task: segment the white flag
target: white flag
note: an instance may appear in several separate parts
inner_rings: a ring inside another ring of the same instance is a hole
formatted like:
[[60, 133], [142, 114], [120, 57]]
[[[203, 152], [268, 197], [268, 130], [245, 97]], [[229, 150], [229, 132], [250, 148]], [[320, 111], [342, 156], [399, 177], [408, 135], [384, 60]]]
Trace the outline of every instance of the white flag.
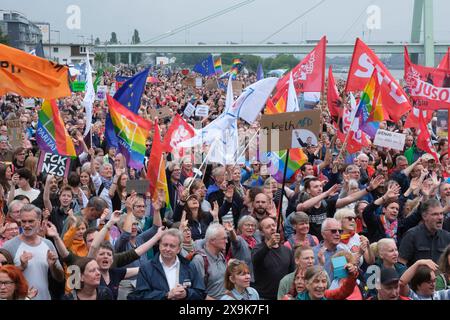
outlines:
[[244, 120], [249, 124], [253, 124], [259, 114], [264, 107], [267, 100], [270, 95], [275, 87], [279, 79], [274, 77], [263, 79], [255, 83], [244, 89], [243, 93], [240, 96], [234, 103], [231, 108], [227, 113], [235, 117], [238, 117]]
[[211, 150], [210, 154], [208, 158], [209, 163], [218, 163], [223, 165], [227, 165], [236, 164], [238, 155], [239, 145], [238, 140], [237, 122], [237, 118], [234, 118], [228, 129], [220, 131], [220, 136], [217, 136], [215, 140], [211, 145]]
[[92, 74], [92, 70], [89, 59], [89, 52], [87, 52], [86, 63], [86, 77], [85, 96], [82, 105], [84, 106], [86, 114], [86, 126], [85, 131], [83, 136], [86, 137], [91, 129], [92, 123], [93, 109], [93, 105], [95, 98], [95, 93], [93, 85]]
[[295, 112], [300, 111], [299, 108], [298, 99], [296, 91], [294, 85], [292, 74], [292, 72], [291, 72], [289, 80], [288, 95], [287, 99], [286, 112]]
[[228, 82], [226, 99], [225, 104], [225, 108], [224, 113], [226, 114], [231, 108], [234, 102], [234, 98], [232, 82], [232, 76], [230, 76]]

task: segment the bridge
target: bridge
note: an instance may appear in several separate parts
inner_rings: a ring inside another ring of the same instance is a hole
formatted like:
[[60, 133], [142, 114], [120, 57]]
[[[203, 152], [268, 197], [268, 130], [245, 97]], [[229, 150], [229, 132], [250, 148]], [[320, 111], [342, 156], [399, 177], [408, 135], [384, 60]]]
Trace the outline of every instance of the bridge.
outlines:
[[[228, 53], [253, 54], [277, 54], [281, 53], [290, 54], [307, 54], [317, 45], [314, 43], [307, 43], [305, 44], [176, 44], [170, 45], [154, 44], [122, 45], [113, 45], [95, 46], [92, 51], [100, 53], [128, 54], [128, 59], [131, 64], [133, 53], [209, 53], [213, 54]], [[447, 52], [450, 43], [434, 43], [433, 16], [433, 0], [415, 0], [411, 36], [411, 41], [402, 43], [368, 43], [369, 47], [373, 49], [377, 54], [402, 54], [406, 44], [412, 56], [413, 61], [417, 62], [418, 54], [425, 54], [425, 65], [434, 67], [435, 53], [443, 54]], [[354, 43], [327, 43], [327, 54], [352, 54], [354, 47]], [[424, 32], [424, 38], [421, 42], [421, 35], [422, 25]]]

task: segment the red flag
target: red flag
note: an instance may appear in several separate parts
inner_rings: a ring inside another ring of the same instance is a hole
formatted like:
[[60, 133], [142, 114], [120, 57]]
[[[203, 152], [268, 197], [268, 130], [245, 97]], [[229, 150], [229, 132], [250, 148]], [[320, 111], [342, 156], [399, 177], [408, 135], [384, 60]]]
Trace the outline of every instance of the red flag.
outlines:
[[409, 128], [417, 128], [417, 127], [419, 123], [419, 113], [422, 113], [422, 115], [425, 119], [426, 124], [427, 123], [431, 122], [433, 115], [433, 111], [431, 110], [420, 110], [416, 107], [413, 107], [408, 116], [406, 120], [404, 128], [406, 129]]
[[410, 95], [416, 103], [417, 107], [421, 109], [434, 110], [443, 109], [445, 108], [450, 109], [450, 70], [440, 69], [413, 64], [410, 59], [407, 48], [405, 47], [404, 55], [405, 61], [404, 78], [410, 90]]
[[[174, 149], [177, 149], [177, 145], [182, 142], [191, 138], [194, 137], [195, 133], [193, 128], [177, 113], [164, 138], [163, 145], [163, 151], [168, 152], [173, 152]], [[183, 148], [179, 148], [177, 154], [181, 157], [184, 155]]]
[[[347, 140], [347, 145], [346, 150], [351, 154], [360, 151], [362, 147], [369, 146], [370, 144], [367, 137], [365, 133], [358, 129], [356, 132], [354, 131], [356, 126], [353, 122], [354, 114], [351, 109], [347, 108], [342, 108], [340, 120], [339, 127], [337, 134], [343, 144], [345, 140], [348, 133], [349, 136]], [[358, 106], [352, 106], [355, 108]]]
[[411, 109], [411, 105], [404, 91], [389, 71], [371, 49], [362, 41], [358, 38], [355, 45], [345, 91], [348, 92], [363, 91], [373, 73], [375, 67], [378, 71], [378, 75], [382, 78], [381, 91], [382, 100], [390, 119], [396, 122], [407, 112]]
[[[325, 76], [326, 48], [326, 37], [324, 36], [313, 50], [295, 67], [291, 71], [293, 76], [294, 84], [297, 93], [302, 92], [323, 92]], [[288, 86], [290, 73], [287, 73], [277, 84], [277, 93], [274, 97], [273, 102], [276, 103], [281, 96], [288, 90]]]
[[332, 67], [330, 65], [329, 70], [328, 76], [327, 101], [329, 110], [332, 117], [338, 117], [339, 115], [339, 111], [342, 105], [342, 101], [339, 95], [339, 94], [332, 71]]
[[419, 130], [418, 134], [417, 143], [416, 144], [418, 148], [430, 154], [435, 158], [437, 164], [438, 162], [439, 164], [439, 157], [434, 148], [431, 142], [431, 137], [424, 118], [422, 113], [419, 113]]
[[449, 70], [450, 68], [450, 47], [449, 47], [447, 52], [444, 56], [442, 60], [438, 66], [437, 68], [440, 69], [445, 69]]

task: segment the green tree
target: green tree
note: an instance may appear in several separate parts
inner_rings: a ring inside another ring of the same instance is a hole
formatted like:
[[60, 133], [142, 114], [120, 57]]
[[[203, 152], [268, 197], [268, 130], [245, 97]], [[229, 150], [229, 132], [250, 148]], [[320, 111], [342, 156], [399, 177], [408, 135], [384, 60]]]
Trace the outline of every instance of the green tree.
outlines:
[[106, 58], [106, 54], [104, 53], [95, 53], [94, 60], [96, 64], [103, 65], [105, 62]]
[[270, 68], [271, 69], [291, 69], [297, 65], [299, 61], [293, 55], [281, 54], [280, 54], [276, 56], [276, 57], [272, 62]]
[[101, 44], [101, 42], [99, 38], [97, 37], [95, 40], [95, 45], [97, 46]]
[[0, 43], [2, 44], [6, 44], [7, 46], [8, 42], [8, 38], [6, 34], [5, 36], [1, 31], [0, 29]]
[[111, 44], [118, 44], [117, 34], [114, 32], [111, 33], [111, 38], [109, 42]]
[[139, 33], [137, 29], [135, 29], [133, 34], [131, 44], [138, 44], [142, 41], [140, 41]]

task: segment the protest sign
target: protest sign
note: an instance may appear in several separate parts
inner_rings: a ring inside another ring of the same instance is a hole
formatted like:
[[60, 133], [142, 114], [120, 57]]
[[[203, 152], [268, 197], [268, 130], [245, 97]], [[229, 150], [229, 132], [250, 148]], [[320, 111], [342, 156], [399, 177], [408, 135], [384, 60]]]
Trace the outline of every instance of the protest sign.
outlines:
[[320, 128], [320, 110], [308, 110], [310, 111], [293, 112], [270, 115], [263, 115], [261, 119], [261, 125], [262, 133], [260, 136], [260, 147], [262, 151], [278, 151], [293, 148], [303, 148], [309, 145], [317, 145], [319, 140]]
[[217, 80], [213, 79], [208, 79], [206, 82], [205, 86], [207, 90], [213, 90], [218, 88]]
[[439, 137], [446, 138], [448, 137], [448, 110], [441, 110], [437, 111], [437, 125], [436, 123], [437, 130], [437, 134]]
[[199, 117], [204, 117], [202, 118], [208, 117], [209, 111], [209, 106], [207, 105], [198, 105], [196, 108], [195, 115]]
[[115, 94], [117, 90], [116, 89], [116, 84], [114, 83], [110, 86], [109, 95], [113, 97]]
[[189, 77], [185, 79], [184, 78], [183, 85], [191, 88], [195, 87], [196, 83], [194, 78]]
[[393, 149], [398, 150], [403, 150], [404, 148], [406, 136], [407, 135], [403, 134], [395, 133], [390, 131], [379, 129], [376, 134], [374, 141], [374, 145]]
[[191, 103], [187, 103], [189, 104], [187, 105], [184, 111], [184, 115], [188, 118], [190, 118], [193, 114], [195, 112], [195, 108]]
[[99, 85], [97, 88], [96, 100], [103, 101], [107, 100], [106, 99], [106, 98], [108, 87], [103, 85]]
[[22, 146], [23, 142], [23, 128], [22, 124], [20, 120], [7, 120], [6, 123], [8, 134], [8, 139], [11, 146], [15, 149]]
[[195, 87], [197, 88], [201, 88], [203, 85], [203, 81], [201, 77], [197, 77], [196, 79], [195, 77]]
[[70, 158], [68, 157], [56, 155], [55, 154], [42, 152], [39, 159], [37, 173], [49, 174], [60, 177], [68, 177], [70, 166]]
[[149, 188], [149, 184], [150, 184], [149, 180], [127, 180], [126, 186], [126, 190], [128, 194], [131, 194], [134, 190], [137, 194], [141, 195], [145, 195]]
[[150, 111], [150, 115], [151, 119], [155, 119], [155, 117], [158, 117], [158, 119], [164, 119], [172, 116], [171, 109], [168, 107], [165, 107], [157, 109], [151, 108]]
[[244, 85], [242, 81], [232, 81], [233, 90], [233, 94], [236, 96], [240, 96], [242, 94], [243, 88]]
[[84, 92], [85, 90], [86, 82], [75, 81], [71, 83], [72, 89], [72, 91], [75, 92]]

